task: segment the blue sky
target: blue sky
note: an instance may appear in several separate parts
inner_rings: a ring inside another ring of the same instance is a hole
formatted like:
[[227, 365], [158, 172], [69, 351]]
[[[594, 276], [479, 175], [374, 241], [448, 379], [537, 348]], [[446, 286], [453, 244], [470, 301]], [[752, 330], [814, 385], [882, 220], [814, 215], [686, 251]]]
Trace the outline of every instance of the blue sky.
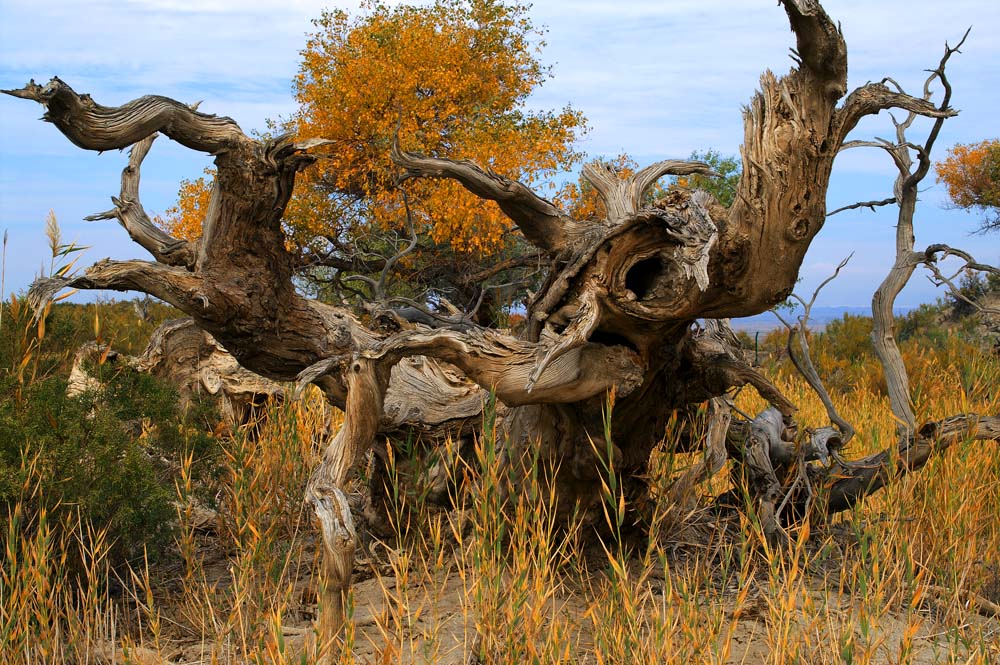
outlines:
[[[629, 152], [642, 164], [707, 148], [735, 154], [742, 139], [741, 107], [750, 98], [765, 67], [782, 73], [789, 68], [788, 49], [794, 42], [783, 13], [773, 2], [705, 0], [546, 1], [531, 9], [535, 22], [548, 27], [540, 59], [553, 65], [553, 77], [530, 100], [536, 108], [557, 108], [570, 103], [588, 117], [591, 129], [579, 147], [593, 156]], [[204, 100], [200, 110], [234, 117], [246, 131], [263, 128], [265, 120], [292, 112], [291, 83], [311, 20], [326, 6], [353, 10], [357, 2], [328, 3], [305, 0], [117, 0], [0, 0], [0, 88], [21, 87], [30, 77], [42, 82], [55, 74], [103, 104], [119, 104], [143, 94], [162, 94], [187, 102]], [[84, 223], [83, 216], [109, 208], [127, 155], [87, 153], [73, 146], [50, 125], [39, 122], [40, 106], [5, 96], [0, 101], [0, 232], [8, 230], [6, 291], [24, 290], [48, 258], [42, 229], [49, 209], [55, 210], [66, 238], [92, 247], [81, 261], [146, 257], [115, 222]], [[855, 0], [827, 0], [823, 5], [842, 25], [849, 48], [851, 87], [890, 75], [915, 93], [940, 57], [945, 39], [954, 43], [971, 24], [974, 32], [948, 68], [960, 117], [947, 122], [938, 142], [938, 158], [949, 145], [996, 136], [1000, 89], [1000, 3], [984, 0], [888, 0], [877, 4]], [[824, 293], [822, 305], [866, 305], [892, 259], [895, 210], [847, 212], [830, 219], [812, 246], [802, 268], [802, 291], [811, 290], [847, 253], [856, 252], [850, 265]], [[945, 193], [930, 177], [917, 214], [917, 246], [943, 242], [971, 249], [980, 261], [1000, 264], [1000, 235], [970, 236], [976, 216], [945, 208]], [[895, 169], [881, 151], [849, 151], [837, 160], [828, 200], [829, 207], [890, 196]], [[173, 204], [180, 179], [199, 176], [209, 159], [161, 139], [143, 165], [142, 199], [147, 211], [159, 212]], [[919, 272], [898, 304], [911, 307], [941, 295]], [[857, 137], [892, 136], [889, 118], [882, 114], [859, 127]], [[910, 139], [921, 140], [920, 126]]]

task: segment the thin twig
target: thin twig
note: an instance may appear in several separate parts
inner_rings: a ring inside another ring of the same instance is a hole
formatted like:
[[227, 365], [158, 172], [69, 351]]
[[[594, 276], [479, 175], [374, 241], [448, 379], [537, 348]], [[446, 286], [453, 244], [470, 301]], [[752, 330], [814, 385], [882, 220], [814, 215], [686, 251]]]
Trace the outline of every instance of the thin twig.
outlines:
[[[790, 359], [797, 371], [801, 374], [823, 403], [830, 420], [839, 430], [844, 444], [851, 440], [855, 432], [854, 427], [839, 414], [812, 360], [806, 333], [812, 309], [822, 289], [839, 276], [840, 271], [844, 268], [853, 256], [853, 252], [839, 263], [833, 274], [820, 283], [814, 291], [811, 298], [808, 302], [798, 296], [792, 294], [803, 306], [803, 313], [798, 319], [798, 324], [794, 325], [787, 321], [776, 311], [771, 311], [788, 330], [786, 348]], [[802, 357], [797, 357], [794, 351], [793, 341], [797, 341]]]
[[841, 212], [852, 209], [867, 208], [873, 211], [877, 207], [895, 204], [897, 201], [896, 196], [876, 201], [869, 201], [859, 202], [838, 208], [826, 214], [830, 217]]
[[410, 205], [408, 195], [405, 189], [401, 189], [402, 197], [407, 221], [410, 234], [410, 238], [407, 245], [386, 261], [377, 284], [377, 296], [380, 300], [385, 298], [385, 287], [388, 275], [391, 270], [399, 260], [414, 250], [418, 243], [418, 239]]

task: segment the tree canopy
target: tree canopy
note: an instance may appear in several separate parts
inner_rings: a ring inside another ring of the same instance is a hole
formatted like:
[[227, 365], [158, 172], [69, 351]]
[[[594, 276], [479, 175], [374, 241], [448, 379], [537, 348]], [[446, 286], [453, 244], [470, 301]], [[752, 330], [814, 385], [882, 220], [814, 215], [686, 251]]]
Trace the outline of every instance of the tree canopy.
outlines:
[[936, 165], [938, 181], [944, 183], [953, 204], [960, 208], [985, 214], [979, 230], [987, 231], [1000, 229], [1000, 139], [991, 139], [972, 144], [957, 144], [948, 151], [948, 156]]
[[[289, 246], [304, 253], [303, 271], [318, 294], [335, 301], [351, 293], [372, 297], [371, 280], [407, 242], [409, 219], [421, 240], [406, 259], [391, 265], [401, 296], [424, 294], [429, 286], [472, 309], [477, 302], [484, 305], [483, 321], [497, 318], [496, 302], [517, 300], [537, 286], [536, 251], [511, 229], [508, 219], [493, 202], [476, 197], [454, 180], [420, 179], [405, 183], [412, 214], [405, 209], [391, 148], [397, 140], [403, 149], [450, 159], [466, 159], [529, 185], [570, 167], [582, 157], [571, 146], [584, 126], [583, 115], [568, 107], [556, 112], [526, 111], [525, 100], [550, 74], [536, 57], [541, 31], [530, 22], [525, 5], [494, 0], [438, 0], [434, 5], [389, 7], [377, 2], [365, 2], [358, 17], [339, 10], [323, 12], [305, 46], [293, 89], [300, 108], [289, 119], [272, 123], [271, 132], [291, 132], [301, 139], [318, 138], [329, 141], [319, 162], [303, 174], [283, 220]], [[664, 197], [668, 187], [709, 191], [723, 206], [731, 206], [740, 171], [737, 159], [708, 150], [690, 157], [707, 163], [721, 178], [695, 174], [666, 180], [648, 192], [649, 202]], [[182, 182], [176, 205], [168, 210], [164, 225], [171, 235], [188, 240], [198, 239], [208, 206], [214, 170], [206, 170], [205, 177]], [[556, 192], [555, 202], [576, 217], [599, 219], [607, 216], [599, 195], [584, 177]], [[591, 160], [628, 178], [638, 170], [638, 163], [624, 153], [615, 158]]]
[[[388, 230], [406, 231], [407, 220], [396, 179], [400, 173], [390, 159], [390, 148], [397, 138], [404, 149], [454, 159], [468, 159], [529, 184], [570, 166], [578, 157], [571, 147], [585, 123], [582, 114], [568, 107], [555, 112], [526, 110], [524, 101], [550, 74], [536, 57], [542, 32], [531, 23], [525, 5], [495, 0], [439, 0], [430, 6], [390, 6], [366, 1], [357, 17], [340, 10], [324, 12], [314, 23], [316, 30], [307, 41], [293, 89], [299, 107], [292, 117], [272, 124], [273, 132], [293, 131], [299, 139], [318, 138], [328, 140], [323, 159], [302, 176], [284, 219], [290, 243], [319, 257], [371, 249], [372, 236]], [[419, 229], [433, 245], [444, 245], [462, 254], [476, 256], [497, 252], [509, 243], [506, 218], [493, 202], [485, 202], [451, 181], [415, 181], [406, 185]], [[199, 234], [211, 184], [203, 178], [182, 183], [177, 206], [169, 210], [165, 225], [172, 234], [191, 239]]]

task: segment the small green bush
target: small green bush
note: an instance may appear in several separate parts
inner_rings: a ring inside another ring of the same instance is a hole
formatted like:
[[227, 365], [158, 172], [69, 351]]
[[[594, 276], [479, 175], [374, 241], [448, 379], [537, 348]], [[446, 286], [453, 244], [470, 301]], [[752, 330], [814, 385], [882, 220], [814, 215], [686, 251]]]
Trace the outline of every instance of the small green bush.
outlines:
[[852, 363], [869, 362], [874, 356], [871, 340], [871, 334], [873, 326], [872, 318], [857, 316], [845, 313], [842, 318], [831, 321], [827, 326], [815, 345], [818, 351], [824, 351], [831, 356], [846, 360]]
[[945, 303], [949, 310], [949, 318], [957, 321], [978, 314], [978, 308], [972, 303], [981, 301], [990, 294], [1000, 293], [1000, 276], [991, 273], [984, 276], [980, 273], [968, 270], [962, 277], [956, 292], [949, 291], [945, 298]]
[[[143, 557], [144, 551], [153, 558], [171, 541], [170, 524], [175, 513], [170, 501], [174, 496], [173, 471], [182, 455], [193, 454], [202, 469], [211, 466], [215, 448], [214, 441], [202, 429], [188, 427], [182, 414], [177, 413], [175, 391], [163, 382], [127, 367], [105, 370], [103, 389], [72, 398], [66, 396], [66, 380], [55, 375], [21, 385], [13, 375], [0, 376], [0, 503], [0, 520], [9, 520], [18, 501], [22, 501], [21, 529], [29, 529], [42, 509], [46, 511], [50, 523], [68, 525], [79, 518], [106, 532], [113, 544], [108, 558], [113, 565]], [[25, 472], [31, 466], [40, 489], [24, 506]]]

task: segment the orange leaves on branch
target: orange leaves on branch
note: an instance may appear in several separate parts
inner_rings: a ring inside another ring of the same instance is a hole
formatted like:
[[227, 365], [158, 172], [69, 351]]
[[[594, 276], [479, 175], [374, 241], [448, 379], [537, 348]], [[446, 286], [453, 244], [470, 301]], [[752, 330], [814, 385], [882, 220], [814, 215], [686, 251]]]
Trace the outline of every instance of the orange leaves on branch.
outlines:
[[[404, 150], [453, 159], [468, 159], [504, 175], [530, 183], [565, 168], [577, 158], [570, 146], [583, 126], [583, 116], [568, 107], [558, 112], [525, 111], [525, 99], [549, 74], [534, 56], [539, 33], [527, 19], [525, 6], [493, 0], [439, 0], [430, 6], [390, 8], [375, 2], [363, 3], [364, 15], [353, 19], [342, 11], [323, 13], [302, 54], [301, 69], [294, 82], [299, 109], [288, 124], [301, 138], [320, 137], [333, 141], [325, 158], [300, 179], [299, 196], [309, 199], [309, 206], [293, 202], [286, 217], [290, 230], [305, 240], [319, 228], [336, 223], [347, 207], [354, 216], [338, 230], [351, 233], [359, 224], [387, 229], [405, 229], [406, 220], [395, 181], [398, 171], [390, 160], [390, 148], [397, 131]], [[446, 242], [458, 251], [486, 254], [501, 246], [510, 223], [494, 204], [478, 199], [451, 181], [411, 181], [406, 184], [419, 220], [434, 242]]]
[[938, 182], [944, 183], [951, 199], [955, 206], [969, 210], [975, 209], [986, 214], [980, 230], [1000, 229], [1000, 139], [992, 139], [973, 144], [957, 144], [949, 150], [947, 158], [936, 164]]
[[205, 176], [194, 180], [186, 180], [182, 181], [178, 195], [178, 201], [176, 205], [166, 210], [165, 217], [156, 219], [167, 233], [177, 238], [192, 241], [197, 240], [201, 235], [205, 214], [208, 208], [214, 174], [214, 169], [204, 169]]

